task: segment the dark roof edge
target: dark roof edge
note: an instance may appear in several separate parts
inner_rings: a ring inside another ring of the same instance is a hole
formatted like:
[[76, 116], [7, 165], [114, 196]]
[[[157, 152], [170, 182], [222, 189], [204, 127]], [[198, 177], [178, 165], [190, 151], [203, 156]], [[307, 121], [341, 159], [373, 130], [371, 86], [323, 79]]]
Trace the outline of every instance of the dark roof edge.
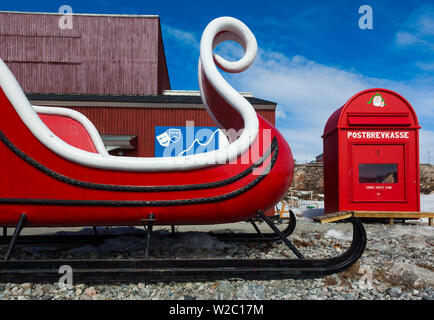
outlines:
[[[117, 14], [89, 13], [78, 13], [73, 12], [67, 14], [78, 16], [82, 16], [111, 17], [115, 17], [136, 18], [159, 18], [159, 15], [151, 15], [129, 14]], [[63, 15], [66, 13], [58, 12], [41, 12], [33, 11], [35, 12], [29, 11], [10, 11], [0, 10], [0, 13], [15, 14], [26, 14], [47, 15]]]
[[[27, 99], [34, 101], [72, 101], [83, 102], [87, 101], [98, 102], [118, 102], [129, 103], [127, 102], [136, 103], [179, 103], [202, 104], [201, 96], [193, 95], [190, 96], [186, 95], [104, 95], [82, 94], [53, 94], [31, 93], [26, 93]], [[270, 101], [254, 97], [244, 97], [251, 103], [257, 105], [277, 105], [277, 103]]]

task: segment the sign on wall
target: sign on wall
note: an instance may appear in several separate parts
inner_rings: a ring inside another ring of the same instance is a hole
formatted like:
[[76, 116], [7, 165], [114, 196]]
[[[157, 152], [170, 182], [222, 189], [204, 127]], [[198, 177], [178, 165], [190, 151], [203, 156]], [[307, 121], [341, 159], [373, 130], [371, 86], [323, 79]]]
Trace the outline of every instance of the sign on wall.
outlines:
[[220, 135], [224, 135], [218, 127], [197, 127], [189, 126], [185, 127], [173, 126], [155, 126], [155, 140], [154, 157], [162, 157], [185, 156], [216, 150], [220, 148], [222, 142], [225, 138]]

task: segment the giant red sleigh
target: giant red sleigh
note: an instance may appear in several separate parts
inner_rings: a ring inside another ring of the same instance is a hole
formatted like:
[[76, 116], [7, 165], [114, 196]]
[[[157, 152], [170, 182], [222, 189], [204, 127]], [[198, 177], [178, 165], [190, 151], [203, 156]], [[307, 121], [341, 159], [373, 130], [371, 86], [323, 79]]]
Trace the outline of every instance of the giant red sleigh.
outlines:
[[242, 155], [237, 160], [238, 164], [226, 164], [194, 170], [165, 172], [146, 172], [105, 170], [85, 167], [62, 158], [43, 145], [28, 130], [14, 111], [3, 92], [0, 99], [3, 115], [0, 120], [1, 131], [0, 136], [1, 172], [0, 225], [14, 225], [22, 212], [26, 212], [28, 225], [43, 226], [139, 224], [153, 212], [157, 224], [183, 224], [220, 223], [244, 220], [256, 214], [257, 210], [266, 210], [275, 204], [289, 187], [292, 173], [292, 158], [288, 145], [278, 132], [268, 123], [260, 118], [261, 128], [270, 129], [273, 139], [261, 148], [259, 156], [245, 164], [241, 164]]
[[[292, 213], [290, 226], [282, 233], [264, 213], [281, 199], [290, 186], [294, 165], [290, 148], [278, 130], [255, 112], [250, 103], [225, 81], [216, 67], [229, 72], [240, 72], [248, 68], [255, 58], [257, 47], [255, 37], [241, 21], [224, 16], [214, 20], [205, 29], [201, 42], [199, 66], [199, 83], [203, 103], [219, 127], [227, 132], [228, 143], [221, 149], [183, 157], [141, 158], [112, 156], [107, 153], [96, 129], [88, 119], [78, 112], [68, 109], [32, 106], [7, 66], [0, 59], [0, 226], [16, 228], [3, 262], [0, 263], [0, 281], [49, 281], [58, 279], [59, 266], [69, 265], [74, 269], [74, 279], [98, 281], [147, 280], [206, 280], [226, 278], [266, 279], [316, 277], [341, 271], [355, 263], [363, 253], [366, 243], [366, 236], [363, 226], [357, 219], [353, 219], [353, 242], [346, 252], [337, 257], [317, 260], [306, 259], [287, 238], [295, 226], [295, 218]], [[269, 225], [274, 233], [234, 235], [236, 240], [283, 241], [299, 259], [257, 259], [147, 260], [152, 230], [152, 225], [213, 224], [248, 220], [258, 215]], [[9, 261], [23, 226], [142, 225], [147, 224], [145, 260], [75, 260]], [[234, 40], [244, 47], [244, 56], [238, 61], [230, 62], [213, 53], [214, 46], [225, 40]]]
[[[256, 114], [250, 104], [239, 108], [250, 108], [248, 116], [257, 118], [257, 129], [244, 128], [246, 118], [243, 114], [236, 110], [224, 90], [219, 92], [217, 88], [222, 80], [206, 74], [209, 61], [201, 69], [201, 87], [205, 104], [222, 129], [238, 132], [245, 130], [244, 135], [251, 134], [249, 145], [235, 155], [227, 155], [217, 161], [212, 157], [207, 159], [194, 156], [172, 159], [173, 164], [160, 169], [156, 167], [167, 159], [159, 159], [152, 165], [144, 167], [140, 164], [151, 159], [131, 159], [135, 163], [129, 167], [127, 157], [114, 157], [97, 150], [99, 136], [86, 127], [86, 121], [71, 117], [71, 110], [63, 112], [60, 108], [41, 108], [33, 110], [13, 76], [2, 61], [2, 89], [0, 93], [0, 156], [1, 160], [0, 201], [0, 226], [15, 226], [21, 213], [25, 212], [28, 226], [126, 225], [138, 225], [152, 213], [156, 224], [203, 224], [233, 222], [244, 220], [256, 215], [259, 210], [265, 211], [278, 202], [290, 185], [293, 169], [293, 161], [290, 149], [286, 141], [272, 125]], [[227, 39], [231, 35], [244, 45], [249, 45], [246, 56], [256, 53], [256, 43], [251, 38], [248, 44], [239, 38], [243, 33], [217, 32], [208, 36], [208, 51], [218, 42]], [[201, 65], [211, 58], [211, 68], [215, 68], [211, 52], [201, 52]], [[249, 104], [239, 93], [236, 99]], [[49, 113], [48, 109], [58, 109], [58, 113]], [[63, 154], [60, 147], [68, 143]], [[103, 160], [95, 165], [94, 160]], [[90, 160], [85, 164], [83, 158]], [[199, 163], [210, 161], [215, 163]]]

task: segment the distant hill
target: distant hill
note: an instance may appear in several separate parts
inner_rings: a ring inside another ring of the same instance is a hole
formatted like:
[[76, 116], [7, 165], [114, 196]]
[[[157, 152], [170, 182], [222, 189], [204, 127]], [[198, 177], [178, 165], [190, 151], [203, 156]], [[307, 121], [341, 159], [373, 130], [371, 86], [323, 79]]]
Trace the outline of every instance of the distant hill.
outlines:
[[434, 165], [426, 164], [421, 164], [420, 167], [420, 175], [421, 193], [428, 194], [434, 191]]
[[[324, 194], [323, 163], [309, 163], [307, 164], [298, 164], [295, 166], [293, 182], [292, 181], [291, 189], [299, 190], [314, 191], [315, 194]], [[434, 165], [426, 164], [420, 164], [420, 179], [421, 193], [428, 194], [434, 191]]]

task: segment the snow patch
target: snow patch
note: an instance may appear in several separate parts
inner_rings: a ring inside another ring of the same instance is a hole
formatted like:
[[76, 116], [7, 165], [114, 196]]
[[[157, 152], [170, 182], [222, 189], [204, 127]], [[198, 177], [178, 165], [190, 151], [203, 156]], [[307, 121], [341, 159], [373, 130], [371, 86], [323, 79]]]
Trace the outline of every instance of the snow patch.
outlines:
[[428, 195], [422, 194], [421, 197], [421, 211], [432, 212], [434, 212], [434, 193], [432, 193]]
[[343, 232], [332, 229], [328, 231], [327, 231], [325, 235], [326, 238], [334, 238], [340, 240], [351, 241], [352, 239], [352, 237], [347, 235], [344, 233]]

